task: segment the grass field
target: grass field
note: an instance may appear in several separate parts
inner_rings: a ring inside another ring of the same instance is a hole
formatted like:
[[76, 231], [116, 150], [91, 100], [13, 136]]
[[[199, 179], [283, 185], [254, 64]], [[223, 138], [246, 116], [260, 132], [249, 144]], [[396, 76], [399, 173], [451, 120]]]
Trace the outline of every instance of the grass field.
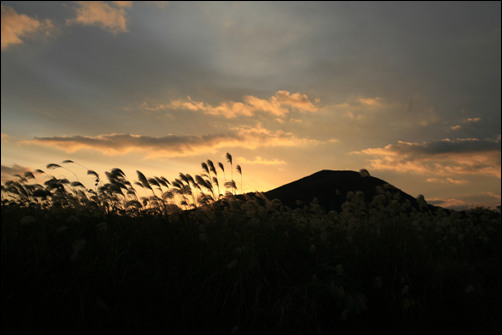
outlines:
[[[270, 201], [257, 195], [235, 197], [229, 193], [219, 201], [199, 202], [189, 210], [157, 202], [157, 212], [148, 203], [125, 210], [108, 198], [106, 206], [96, 200], [76, 201], [77, 192], [65, 194], [56, 186], [51, 192], [59, 202], [27, 197], [8, 201], [7, 187], [3, 189], [1, 219], [2, 333], [58, 332], [63, 333], [182, 333], [380, 333], [500, 333], [501, 211], [475, 207], [469, 211], [417, 210], [405, 207], [384, 192], [368, 204], [358, 195], [351, 196], [341, 212], [327, 211], [314, 202], [293, 211], [277, 200]], [[63, 191], [72, 183], [65, 183]]]

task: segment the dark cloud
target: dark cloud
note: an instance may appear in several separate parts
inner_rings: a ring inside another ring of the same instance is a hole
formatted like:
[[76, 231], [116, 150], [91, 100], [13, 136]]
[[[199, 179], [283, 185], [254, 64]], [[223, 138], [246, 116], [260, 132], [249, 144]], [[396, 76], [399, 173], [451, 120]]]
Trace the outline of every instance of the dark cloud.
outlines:
[[53, 146], [68, 152], [73, 152], [84, 149], [93, 149], [109, 155], [125, 154], [132, 151], [141, 152], [147, 157], [165, 156], [165, 157], [188, 156], [223, 148], [237, 147], [254, 149], [260, 147], [280, 147], [303, 146], [316, 144], [320, 141], [297, 137], [293, 134], [281, 130], [271, 131], [258, 125], [254, 127], [246, 126], [234, 129], [226, 134], [217, 134], [200, 136], [184, 135], [170, 135], [159, 137], [146, 136], [127, 133], [121, 134], [109, 134], [99, 135], [95, 137], [83, 136], [43, 137], [36, 137], [32, 140], [21, 142], [25, 144], [40, 144], [48, 146]]
[[409, 155], [431, 155], [450, 154], [473, 153], [481, 153], [501, 150], [501, 144], [500, 139], [484, 140], [473, 138], [458, 138], [456, 139], [445, 139], [437, 141], [433, 141], [420, 143], [412, 143], [400, 141], [398, 144], [392, 145], [388, 148], [394, 151]]
[[18, 178], [13, 175], [18, 174], [24, 176], [25, 171], [26, 172], [30, 171], [32, 170], [27, 167], [21, 166], [17, 164], [13, 164], [12, 166], [1, 165], [1, 180], [2, 182], [16, 178]]
[[187, 136], [169, 135], [161, 137], [142, 136], [127, 133], [125, 134], [107, 134], [94, 137], [85, 136], [57, 137], [36, 137], [30, 142], [56, 146], [66, 151], [71, 152], [83, 149], [95, 149], [108, 154], [121, 154], [136, 150], [144, 151], [147, 153], [161, 152], [163, 153], [170, 152], [174, 154], [183, 155], [201, 149], [207, 149], [222, 142], [236, 140], [235, 135], [223, 135]]
[[483, 175], [500, 177], [501, 169], [501, 147], [500, 136], [493, 140], [465, 139], [445, 139], [438, 141], [415, 143], [400, 141], [396, 144], [390, 144], [382, 148], [369, 148], [355, 153], [372, 156], [370, 161], [372, 168], [379, 170], [390, 170], [403, 173], [412, 172], [429, 175], [431, 178], [435, 176], [469, 175]]

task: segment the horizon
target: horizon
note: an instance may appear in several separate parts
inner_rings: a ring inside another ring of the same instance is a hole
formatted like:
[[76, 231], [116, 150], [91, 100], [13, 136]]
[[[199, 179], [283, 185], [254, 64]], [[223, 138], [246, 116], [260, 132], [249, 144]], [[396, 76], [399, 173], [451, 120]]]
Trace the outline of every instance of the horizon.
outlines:
[[[114, 168], [122, 169], [130, 181], [137, 180], [135, 171], [172, 180], [180, 173], [201, 174], [201, 161], [223, 162], [228, 178], [231, 169], [224, 156], [228, 152], [233, 155], [233, 169], [241, 165], [244, 192], [266, 192], [323, 170], [368, 170], [370, 175], [386, 181], [413, 197], [423, 194], [428, 203], [451, 209], [468, 209], [474, 206], [497, 207], [501, 202], [501, 27], [500, 2], [420, 3], [288, 2], [284, 3], [200, 2], [60, 2], [48, 1], [32, 2], [6, 1], [1, 4], [2, 61], [1, 154], [2, 183], [15, 175], [71, 160], [76, 163], [56, 173], [75, 181], [74, 172], [85, 185], [93, 184], [87, 168], [101, 174]], [[233, 170], [234, 179], [239, 187], [241, 178]]]

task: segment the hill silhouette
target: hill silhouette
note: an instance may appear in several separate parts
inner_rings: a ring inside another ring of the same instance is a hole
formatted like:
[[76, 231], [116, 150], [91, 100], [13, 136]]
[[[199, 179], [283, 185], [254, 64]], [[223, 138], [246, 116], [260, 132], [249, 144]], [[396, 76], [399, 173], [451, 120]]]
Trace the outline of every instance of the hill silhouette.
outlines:
[[[293, 209], [311, 203], [315, 197], [318, 199], [320, 205], [327, 210], [333, 210], [340, 211], [342, 205], [347, 199], [348, 192], [355, 192], [362, 191], [365, 195], [366, 202], [371, 202], [373, 198], [384, 190], [385, 192], [390, 191], [394, 197], [401, 203], [408, 201], [413, 208], [419, 209], [417, 200], [413, 197], [381, 179], [367, 175], [364, 176], [359, 172], [347, 170], [323, 170], [264, 193], [269, 200], [278, 199], [285, 205]], [[435, 207], [428, 204], [428, 208], [432, 209]]]

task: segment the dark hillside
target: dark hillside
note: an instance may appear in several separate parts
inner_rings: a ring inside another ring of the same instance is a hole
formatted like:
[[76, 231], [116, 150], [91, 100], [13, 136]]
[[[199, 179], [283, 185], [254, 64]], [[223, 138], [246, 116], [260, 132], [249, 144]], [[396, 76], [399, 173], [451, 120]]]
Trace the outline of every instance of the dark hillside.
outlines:
[[301, 207], [305, 204], [311, 203], [314, 198], [318, 198], [321, 206], [328, 210], [332, 210], [341, 211], [341, 206], [346, 200], [348, 191], [354, 192], [361, 191], [365, 194], [366, 201], [370, 202], [376, 194], [386, 191], [391, 191], [394, 195], [397, 193], [400, 202], [405, 202], [407, 199], [414, 208], [419, 208], [415, 198], [397, 188], [378, 178], [370, 176], [363, 176], [358, 172], [345, 170], [341, 171], [323, 170], [311, 175], [264, 193], [268, 199], [279, 199], [285, 205], [291, 208]]

